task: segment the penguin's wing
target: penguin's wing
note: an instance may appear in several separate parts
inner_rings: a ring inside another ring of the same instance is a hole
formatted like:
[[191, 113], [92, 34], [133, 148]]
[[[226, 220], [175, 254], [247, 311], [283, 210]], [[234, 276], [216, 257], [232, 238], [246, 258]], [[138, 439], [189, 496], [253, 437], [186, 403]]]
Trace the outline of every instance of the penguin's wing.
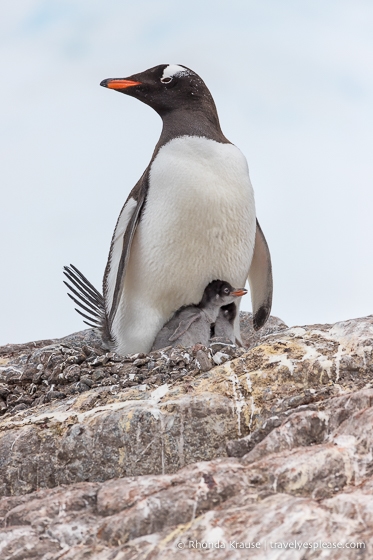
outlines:
[[178, 326], [171, 336], [170, 336], [168, 340], [172, 342], [176, 340], [185, 333], [196, 320], [200, 319], [200, 312], [196, 312], [187, 318], [180, 321]]
[[250, 286], [253, 312], [253, 324], [255, 331], [263, 326], [267, 320], [270, 314], [272, 302], [273, 283], [271, 259], [269, 249], [265, 238], [258, 221], [257, 222], [254, 251], [253, 257], [249, 271], [248, 278]]
[[108, 318], [109, 329], [111, 329], [112, 324], [119, 305], [121, 296], [123, 289], [123, 285], [129, 258], [132, 241], [139, 221], [146, 197], [148, 189], [148, 170], [146, 170], [142, 177], [132, 190], [127, 199], [121, 211], [113, 235], [108, 260], [105, 271], [103, 283], [103, 287], [106, 313]]

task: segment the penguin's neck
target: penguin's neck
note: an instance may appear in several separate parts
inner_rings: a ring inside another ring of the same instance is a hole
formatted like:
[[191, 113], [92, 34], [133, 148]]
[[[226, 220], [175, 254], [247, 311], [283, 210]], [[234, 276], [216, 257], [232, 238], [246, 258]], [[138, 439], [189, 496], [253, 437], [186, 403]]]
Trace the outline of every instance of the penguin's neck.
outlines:
[[220, 309], [221, 307], [215, 303], [210, 301], [207, 305], [202, 308], [202, 310], [205, 315], [210, 323], [215, 323], [216, 320], [219, 314]]
[[162, 115], [163, 125], [162, 132], [157, 147], [158, 148], [165, 144], [174, 138], [184, 136], [192, 136], [205, 137], [221, 143], [230, 143], [221, 130], [217, 113], [214, 107], [205, 108], [202, 107], [198, 108], [173, 110]]

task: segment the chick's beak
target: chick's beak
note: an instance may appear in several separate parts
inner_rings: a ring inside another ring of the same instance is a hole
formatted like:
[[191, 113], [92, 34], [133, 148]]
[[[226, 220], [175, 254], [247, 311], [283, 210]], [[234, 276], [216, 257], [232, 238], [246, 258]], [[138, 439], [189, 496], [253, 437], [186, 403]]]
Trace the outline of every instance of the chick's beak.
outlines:
[[239, 288], [241, 289], [237, 289], [232, 292], [231, 295], [238, 297], [242, 297], [243, 296], [247, 293], [247, 290], [243, 288]]

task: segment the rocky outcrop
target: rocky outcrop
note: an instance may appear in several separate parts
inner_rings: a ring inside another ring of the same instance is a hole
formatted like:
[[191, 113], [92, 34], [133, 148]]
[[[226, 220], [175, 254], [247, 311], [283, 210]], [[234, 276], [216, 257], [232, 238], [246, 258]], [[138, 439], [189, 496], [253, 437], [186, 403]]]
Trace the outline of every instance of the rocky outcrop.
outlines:
[[[0, 422], [0, 558], [120, 559], [193, 557], [286, 559], [321, 558], [373, 558], [373, 316], [329, 325], [288, 328], [275, 318], [261, 338], [250, 330], [250, 317], [241, 317], [247, 350], [216, 343], [212, 348], [170, 349], [151, 354], [121, 357], [104, 351], [91, 330], [40, 347], [4, 347], [1, 354], [0, 385], [5, 406]], [[29, 395], [33, 398], [17, 402], [16, 396]]]

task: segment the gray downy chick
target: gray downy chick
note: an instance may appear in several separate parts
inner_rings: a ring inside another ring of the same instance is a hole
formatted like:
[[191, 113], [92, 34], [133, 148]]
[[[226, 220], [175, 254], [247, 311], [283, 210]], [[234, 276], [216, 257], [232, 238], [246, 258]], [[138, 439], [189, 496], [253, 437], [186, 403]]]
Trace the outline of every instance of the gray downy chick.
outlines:
[[234, 322], [237, 312], [236, 304], [232, 303], [228, 305], [220, 308], [218, 316], [215, 322], [214, 330], [213, 334], [214, 338], [228, 340], [234, 344], [236, 344], [236, 339], [234, 331]]
[[156, 350], [170, 345], [174, 346], [179, 345], [186, 347], [192, 346], [198, 343], [208, 345], [211, 334], [211, 327], [215, 322], [218, 316], [221, 307], [232, 303], [238, 298], [246, 294], [248, 290], [241, 288], [235, 289], [227, 282], [219, 280], [215, 280], [206, 287], [201, 301], [196, 305], [191, 305], [180, 308], [164, 326], [158, 334], [153, 344], [152, 350]]

